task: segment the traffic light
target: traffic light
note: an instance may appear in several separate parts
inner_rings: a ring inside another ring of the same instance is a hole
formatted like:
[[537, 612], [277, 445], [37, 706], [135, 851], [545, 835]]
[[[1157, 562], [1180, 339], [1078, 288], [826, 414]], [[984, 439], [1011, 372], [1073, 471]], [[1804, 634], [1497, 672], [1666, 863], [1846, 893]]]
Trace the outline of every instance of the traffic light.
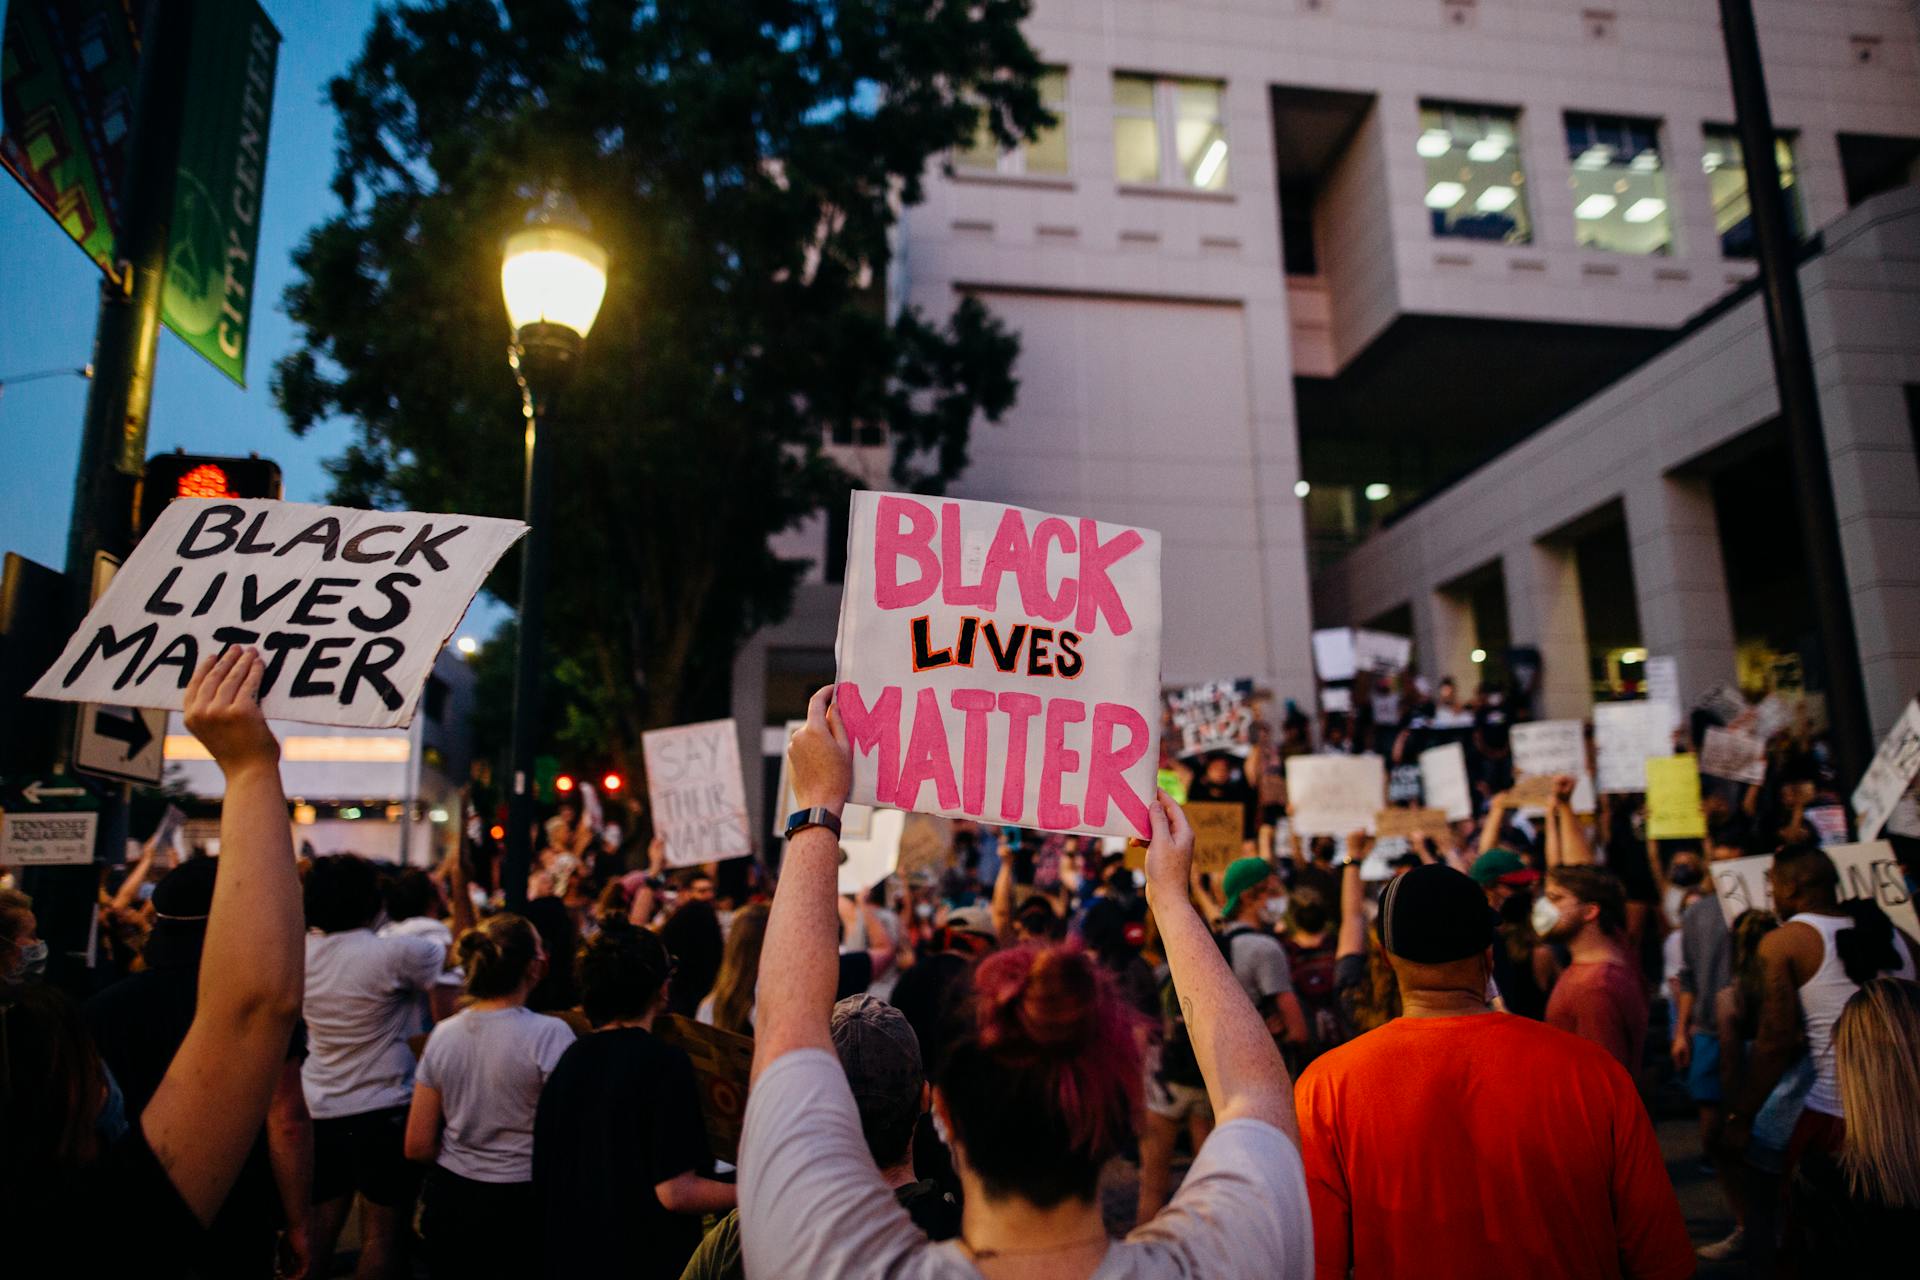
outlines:
[[278, 463], [251, 454], [245, 457], [190, 455], [176, 449], [173, 453], [158, 454], [148, 459], [141, 491], [139, 532], [144, 533], [174, 498], [281, 498], [282, 478]]
[[609, 794], [615, 793], [621, 790], [624, 785], [624, 780], [619, 773], [609, 771], [602, 779], [602, 790]]
[[554, 787], [559, 793], [564, 794], [572, 792], [575, 788], [575, 779], [569, 774], [559, 774], [554, 781]]

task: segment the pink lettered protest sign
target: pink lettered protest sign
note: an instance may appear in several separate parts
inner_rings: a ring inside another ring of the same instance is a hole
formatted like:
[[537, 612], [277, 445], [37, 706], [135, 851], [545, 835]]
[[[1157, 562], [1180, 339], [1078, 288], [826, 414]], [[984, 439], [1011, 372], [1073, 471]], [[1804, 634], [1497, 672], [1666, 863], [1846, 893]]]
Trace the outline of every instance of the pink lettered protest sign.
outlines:
[[859, 491], [852, 495], [846, 579], [837, 642], [837, 706], [854, 746], [853, 802], [1052, 831], [1148, 836], [1147, 806], [1155, 787], [1160, 717], [1160, 538], [1156, 532], [985, 502]]

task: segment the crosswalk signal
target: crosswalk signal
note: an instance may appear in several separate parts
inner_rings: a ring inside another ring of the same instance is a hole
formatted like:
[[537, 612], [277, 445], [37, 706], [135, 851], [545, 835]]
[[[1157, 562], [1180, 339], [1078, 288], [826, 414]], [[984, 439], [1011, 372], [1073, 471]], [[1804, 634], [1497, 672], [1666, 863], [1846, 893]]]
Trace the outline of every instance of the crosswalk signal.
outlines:
[[282, 476], [278, 464], [253, 453], [243, 457], [187, 454], [177, 449], [170, 453], [158, 454], [148, 459], [141, 491], [139, 531], [145, 533], [168, 504], [177, 497], [198, 498], [281, 498]]

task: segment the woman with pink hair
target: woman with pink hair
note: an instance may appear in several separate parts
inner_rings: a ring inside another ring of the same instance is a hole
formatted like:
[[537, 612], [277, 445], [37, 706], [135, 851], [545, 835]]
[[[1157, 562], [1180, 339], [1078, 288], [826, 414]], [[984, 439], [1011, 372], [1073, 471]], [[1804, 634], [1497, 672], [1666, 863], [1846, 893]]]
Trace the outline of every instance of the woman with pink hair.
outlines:
[[[789, 842], [764, 944], [752, 1079], [741, 1149], [739, 1185], [743, 1255], [748, 1276], [851, 1275], [1129, 1280], [1134, 1277], [1299, 1278], [1311, 1274], [1311, 1231], [1289, 1079], [1273, 1042], [1187, 897], [1193, 838], [1178, 806], [1162, 793], [1151, 808], [1153, 839], [1147, 854], [1147, 889], [1218, 1125], [1203, 1145], [1179, 1192], [1164, 1210], [1120, 1241], [1107, 1237], [1095, 1192], [1100, 1169], [1127, 1141], [1139, 1116], [1142, 1073], [1134, 1014], [1093, 957], [1075, 944], [1019, 947], [981, 961], [931, 1091], [935, 1123], [947, 1138], [966, 1195], [960, 1238], [931, 1244], [896, 1203], [861, 1137], [859, 1113], [828, 1029], [836, 978], [836, 839], [825, 827], [802, 828]], [[838, 812], [847, 797], [852, 772], [847, 738], [824, 688], [790, 746], [790, 773], [801, 806]]]

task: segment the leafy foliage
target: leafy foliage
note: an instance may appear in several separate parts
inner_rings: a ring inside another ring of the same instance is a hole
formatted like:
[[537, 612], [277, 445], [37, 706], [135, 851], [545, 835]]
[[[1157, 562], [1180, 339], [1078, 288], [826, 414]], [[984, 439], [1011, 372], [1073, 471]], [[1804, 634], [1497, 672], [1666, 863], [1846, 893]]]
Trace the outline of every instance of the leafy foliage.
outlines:
[[[277, 366], [273, 392], [297, 433], [338, 414], [357, 423], [356, 441], [330, 465], [339, 502], [517, 515], [521, 506], [524, 421], [504, 353], [510, 335], [497, 283], [501, 242], [547, 190], [568, 192], [610, 254], [608, 297], [571, 388], [550, 418], [557, 472], [547, 640], [567, 703], [546, 717], [586, 745], [627, 760], [643, 728], [725, 711], [732, 659], [743, 637], [784, 615], [805, 565], [776, 558], [767, 539], [844, 496], [853, 481], [822, 441], [878, 424], [888, 430], [894, 484], [935, 492], [965, 465], [969, 424], [1011, 406], [1018, 341], [970, 297], [942, 319], [886, 310], [883, 283], [898, 209], [919, 199], [926, 164], [985, 124], [1007, 145], [1049, 123], [1034, 88], [1040, 65], [1018, 28], [1029, 0], [438, 0], [383, 8], [350, 72], [330, 85], [340, 129], [334, 186], [342, 210], [308, 235], [284, 301], [304, 341]], [[491, 586], [512, 599], [518, 558], [510, 555]]]

